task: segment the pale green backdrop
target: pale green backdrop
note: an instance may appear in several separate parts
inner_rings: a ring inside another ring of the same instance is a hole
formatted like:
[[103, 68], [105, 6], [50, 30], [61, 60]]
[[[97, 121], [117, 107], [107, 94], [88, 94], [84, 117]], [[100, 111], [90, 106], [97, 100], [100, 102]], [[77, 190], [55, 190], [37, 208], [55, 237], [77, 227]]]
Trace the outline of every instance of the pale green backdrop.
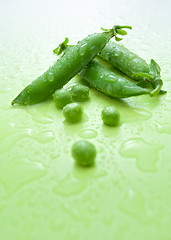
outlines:
[[[7, 240], [171, 240], [171, 121], [171, 17], [170, 13], [171, 5], [170, 1], [127, 0], [83, 1], [37, 1], [1, 0], [0, 5], [0, 240]], [[70, 39], [70, 43], [74, 44], [91, 33], [100, 31], [100, 27], [109, 28], [116, 24], [131, 24], [133, 28], [125, 38], [123, 44], [149, 61], [153, 57], [161, 67], [161, 73], [164, 84], [163, 89], [168, 91], [166, 95], [154, 97], [144, 96], [136, 97], [119, 101], [111, 99], [92, 89], [90, 93], [90, 100], [82, 104], [85, 111], [83, 122], [76, 124], [69, 124], [65, 122], [61, 111], [57, 109], [52, 101], [47, 102], [33, 106], [19, 106], [11, 107], [10, 102], [30, 82], [45, 71], [56, 59], [52, 51], [67, 35]], [[70, 151], [72, 144], [79, 139], [87, 139], [96, 145], [97, 151], [96, 166], [89, 169], [78, 168], [74, 163]], [[101, 110], [108, 105], [114, 105], [121, 113], [121, 125], [115, 129], [103, 125], [100, 116]]]

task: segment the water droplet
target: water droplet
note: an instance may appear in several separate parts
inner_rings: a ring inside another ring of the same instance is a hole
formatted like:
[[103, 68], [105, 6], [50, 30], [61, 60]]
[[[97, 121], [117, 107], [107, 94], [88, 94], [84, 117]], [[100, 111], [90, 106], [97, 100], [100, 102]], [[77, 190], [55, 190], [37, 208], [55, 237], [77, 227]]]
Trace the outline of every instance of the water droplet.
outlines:
[[54, 74], [52, 72], [48, 72], [46, 76], [49, 82], [52, 82], [54, 79]]
[[121, 212], [126, 213], [126, 215], [133, 217], [137, 219], [137, 218], [141, 220], [145, 219], [148, 216], [144, 216], [146, 213], [145, 208], [145, 204], [144, 200], [143, 195], [137, 192], [133, 192], [133, 194], [127, 193], [127, 195], [125, 196], [123, 201], [121, 201], [120, 206], [120, 208]]
[[143, 139], [139, 138], [133, 138], [124, 142], [121, 146], [119, 151], [121, 155], [122, 156], [128, 158], [135, 158], [136, 160], [136, 164], [139, 169], [145, 172], [155, 172], [157, 169], [157, 162], [159, 158], [158, 156], [159, 152], [162, 148], [162, 145], [157, 144], [153, 144], [145, 142]]
[[165, 96], [165, 100], [169, 102], [171, 102], [171, 94], [167, 93]]
[[28, 160], [30, 159], [22, 158], [22, 159], [17, 156], [16, 157], [12, 159], [12, 161], [5, 165], [0, 167], [0, 182], [3, 184], [6, 197], [7, 197], [17, 191], [19, 188], [24, 187], [28, 184], [34, 180], [36, 180], [45, 176], [46, 172], [47, 172], [42, 163], [38, 162], [32, 162]]
[[32, 138], [38, 141], [39, 142], [45, 144], [43, 143], [47, 143], [53, 141], [55, 139], [55, 135], [53, 131], [50, 131], [46, 130], [44, 131], [43, 131], [37, 134], [32, 136]]
[[7, 93], [11, 91], [11, 88], [7, 87], [3, 88], [1, 86], [0, 93]]
[[134, 112], [139, 114], [139, 115], [143, 116], [143, 119], [149, 119], [152, 115], [153, 114], [149, 111], [145, 109], [135, 109]]
[[95, 138], [97, 136], [97, 132], [95, 130], [91, 129], [84, 129], [86, 130], [82, 130], [79, 134], [80, 137], [87, 139]]
[[48, 107], [44, 102], [44, 107], [42, 112], [39, 110], [43, 108], [36, 106], [37, 107], [33, 106], [26, 106], [26, 108], [25, 108], [28, 113], [32, 116], [33, 121], [38, 122], [36, 123], [48, 124], [53, 122], [53, 117], [47, 115], [48, 111]]
[[[14, 146], [17, 142], [26, 137], [30, 137], [32, 132], [32, 129], [22, 129], [19, 133], [18, 131], [16, 132], [7, 132], [5, 136], [2, 139], [0, 151], [0, 154], [2, 154], [10, 149]], [[0, 139], [1, 141], [1, 137]]]
[[171, 134], [171, 126], [170, 122], [166, 122], [160, 123], [156, 122], [155, 124], [158, 132], [161, 133]]
[[86, 187], [86, 183], [85, 181], [72, 178], [69, 176], [65, 177], [67, 178], [62, 179], [59, 183], [59, 184], [56, 185], [54, 189], [54, 193], [60, 195], [58, 196], [67, 197], [76, 196], [76, 195], [81, 193]]
[[86, 51], [87, 43], [84, 43], [84, 44], [80, 46], [79, 52], [82, 57], [84, 55]]
[[129, 115], [128, 112], [124, 111], [126, 112], [123, 112], [122, 116], [122, 120], [127, 123], [130, 122], [140, 121], [150, 119], [152, 117], [152, 113], [149, 111], [145, 109], [137, 108], [133, 108], [129, 109]]
[[2, 154], [5, 152], [6, 152], [18, 142], [22, 140], [24, 138], [28, 138], [28, 137], [33, 139], [43, 144], [46, 143], [48, 143], [54, 140], [55, 139], [55, 135], [53, 131], [50, 131], [46, 130], [36, 134], [34, 134], [32, 129], [27, 128], [25, 129], [20, 129], [20, 131], [13, 132], [9, 132], [6, 136], [1, 139], [0, 137], [0, 140], [2, 140], [2, 144], [0, 149], [0, 153]]

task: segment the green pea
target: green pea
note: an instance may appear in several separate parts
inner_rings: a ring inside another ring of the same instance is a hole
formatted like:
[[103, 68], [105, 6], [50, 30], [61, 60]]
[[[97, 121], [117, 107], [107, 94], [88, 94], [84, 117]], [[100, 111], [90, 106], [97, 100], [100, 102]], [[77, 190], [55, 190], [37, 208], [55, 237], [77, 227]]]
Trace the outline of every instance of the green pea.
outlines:
[[81, 120], [82, 118], [83, 113], [83, 109], [81, 105], [77, 103], [70, 103], [66, 105], [63, 109], [63, 114], [65, 118], [68, 122], [77, 122]]
[[66, 105], [72, 102], [71, 96], [70, 92], [67, 91], [63, 89], [59, 89], [58, 91], [57, 89], [53, 95], [53, 98], [57, 107], [62, 108]]
[[72, 155], [78, 165], [85, 166], [90, 166], [94, 165], [94, 163], [96, 155], [96, 150], [95, 146], [91, 143], [85, 140], [80, 140], [76, 142], [75, 142], [72, 147]]
[[74, 85], [71, 89], [71, 91], [72, 99], [76, 101], [80, 102], [88, 100], [89, 96], [89, 88], [86, 86], [79, 84]]
[[101, 116], [104, 124], [106, 125], [113, 126], [117, 126], [119, 122], [120, 118], [120, 114], [119, 113], [115, 108], [114, 106], [107, 106], [109, 107], [105, 107], [102, 111]]

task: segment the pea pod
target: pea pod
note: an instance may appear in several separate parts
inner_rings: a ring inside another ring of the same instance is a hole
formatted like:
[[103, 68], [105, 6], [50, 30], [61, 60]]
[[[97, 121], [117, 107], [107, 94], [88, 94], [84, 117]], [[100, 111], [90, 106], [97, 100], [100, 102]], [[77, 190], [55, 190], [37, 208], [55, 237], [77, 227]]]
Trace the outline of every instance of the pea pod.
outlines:
[[108, 61], [112, 65], [117, 68], [128, 76], [135, 80], [142, 81], [139, 83], [145, 85], [144, 80], [146, 80], [150, 81], [154, 89], [150, 94], [152, 96], [157, 95], [160, 91], [162, 87], [163, 83], [160, 76], [160, 68], [158, 64], [152, 59], [149, 65], [144, 59], [143, 59], [122, 45], [111, 41], [109, 41], [109, 42], [104, 48], [98, 56], [104, 60]]
[[57, 60], [55, 64], [49, 68], [46, 72], [35, 80], [22, 91], [12, 102], [12, 104], [24, 104], [22, 105], [35, 104], [41, 102], [49, 98], [53, 94], [56, 89], [62, 88], [65, 84], [85, 67], [100, 51], [104, 48], [107, 43], [112, 37], [117, 35], [118, 30], [123, 28], [127, 28], [131, 29], [131, 26], [121, 26], [117, 25], [107, 31], [101, 33], [97, 33], [90, 35], [86, 38], [79, 42], [67, 52], [64, 56]]
[[[150, 89], [143, 88], [139, 86], [131, 79], [130, 80], [120, 74], [115, 70], [112, 71], [108, 69], [100, 63], [97, 59], [93, 59], [83, 70], [79, 72], [79, 75], [85, 79], [91, 86], [108, 96], [116, 98], [126, 98], [139, 95], [145, 94], [149, 94], [152, 90]], [[69, 49], [73, 47], [75, 45], [67, 45], [68, 43], [68, 38], [66, 38], [54, 51], [55, 54], [60, 55], [62, 52], [64, 56], [69, 50]]]
[[82, 77], [93, 87], [108, 96], [116, 98], [126, 98], [139, 95], [145, 94], [149, 94], [150, 90], [139, 86], [134, 82], [129, 80], [126, 78], [120, 75], [120, 76], [116, 73], [109, 70], [104, 66], [97, 61], [98, 60], [93, 60], [78, 74]]

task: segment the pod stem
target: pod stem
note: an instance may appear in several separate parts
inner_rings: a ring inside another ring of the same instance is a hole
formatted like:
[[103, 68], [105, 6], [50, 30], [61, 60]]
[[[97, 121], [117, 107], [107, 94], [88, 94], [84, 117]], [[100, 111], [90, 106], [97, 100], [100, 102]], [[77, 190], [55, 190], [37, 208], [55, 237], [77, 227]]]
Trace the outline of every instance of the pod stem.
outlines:
[[[118, 25], [114, 25], [113, 28], [109, 29], [101, 28], [104, 32], [109, 32], [113, 35], [111, 36], [115, 36], [115, 40], [117, 41], [121, 41], [123, 39], [118, 37], [116, 35], [118, 34], [123, 36], [127, 34], [128, 33], [124, 30], [122, 29], [124, 28], [128, 29], [132, 29], [132, 26], [122, 25], [123, 26]], [[63, 51], [69, 46], [74, 46], [72, 45], [68, 45], [69, 41], [69, 38], [66, 37], [64, 41], [58, 45], [58, 47], [53, 50], [53, 53], [57, 55], [62, 55], [60, 54], [65, 52]]]
[[67, 46], [67, 45], [69, 41], [70, 40], [66, 37], [64, 41], [58, 45], [58, 47], [53, 50], [53, 54], [54, 52], [56, 55], [60, 55], [62, 52], [63, 54], [63, 52]]
[[127, 34], [127, 33], [124, 29], [123, 31], [124, 28], [128, 29], [132, 29], [132, 26], [130, 26], [122, 25], [124, 26], [116, 25], [113, 27], [114, 31], [115, 40], [119, 42], [120, 41], [124, 38], [121, 38], [117, 37], [117, 33], [118, 34], [122, 36], [128, 35]]
[[118, 33], [118, 30], [120, 30], [124, 28], [128, 29], [132, 29], [132, 26], [124, 25], [114, 25], [113, 28], [109, 29], [108, 29], [101, 27], [101, 28], [104, 32], [108, 32], [112, 30], [116, 33]]
[[163, 81], [162, 80], [157, 78], [158, 79], [154, 79], [152, 83], [154, 88], [154, 89], [150, 94], [150, 96], [155, 96], [160, 92], [163, 85]]

